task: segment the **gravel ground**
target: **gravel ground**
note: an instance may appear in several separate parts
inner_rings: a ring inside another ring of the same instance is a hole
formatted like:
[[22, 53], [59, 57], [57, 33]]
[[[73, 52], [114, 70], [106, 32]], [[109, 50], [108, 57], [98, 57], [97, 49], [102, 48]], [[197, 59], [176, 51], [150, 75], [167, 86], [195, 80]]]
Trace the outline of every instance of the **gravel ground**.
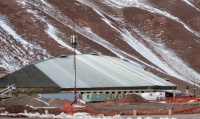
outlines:
[[[169, 113], [169, 109], [171, 109], [173, 115], [182, 114], [200, 114], [200, 103], [198, 102], [173, 103], [163, 103], [149, 102], [140, 97], [136, 95], [131, 94], [126, 96], [120, 100], [119, 101], [111, 102], [88, 103], [84, 104], [79, 103], [75, 104], [80, 106], [77, 107], [72, 109], [71, 112], [72, 113], [82, 112], [86, 112], [94, 116], [94, 115], [103, 114], [106, 116], [121, 115], [133, 115], [133, 110], [137, 110], [137, 116], [148, 115], [168, 115]], [[49, 110], [50, 115], [51, 114], [59, 114], [62, 112], [66, 112], [60, 109], [64, 107], [64, 102], [70, 102], [66, 100], [58, 99], [60, 98], [50, 99], [44, 99], [32, 97], [27, 97], [23, 97], [7, 99], [1, 106], [1, 110], [0, 111], [1, 113], [6, 111], [10, 113], [23, 113], [25, 109], [26, 110], [33, 113], [38, 112], [41, 114], [45, 113], [45, 110]]]

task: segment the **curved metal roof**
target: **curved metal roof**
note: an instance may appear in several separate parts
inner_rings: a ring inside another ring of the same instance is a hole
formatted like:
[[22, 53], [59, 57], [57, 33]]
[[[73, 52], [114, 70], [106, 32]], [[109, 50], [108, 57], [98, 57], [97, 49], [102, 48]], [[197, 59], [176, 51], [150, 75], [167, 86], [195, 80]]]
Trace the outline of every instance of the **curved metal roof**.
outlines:
[[[140, 68], [129, 62], [122, 60], [118, 58], [102, 55], [83, 54], [85, 55], [76, 55], [76, 83], [77, 88], [95, 88], [118, 87], [131, 87], [154, 86], [174, 87], [175, 85], [151, 73], [144, 70], [144, 69]], [[74, 64], [74, 56], [72, 55], [67, 56], [61, 55], [63, 56], [47, 60], [34, 64], [36, 67], [54, 82], [61, 88], [74, 88], [75, 75]]]

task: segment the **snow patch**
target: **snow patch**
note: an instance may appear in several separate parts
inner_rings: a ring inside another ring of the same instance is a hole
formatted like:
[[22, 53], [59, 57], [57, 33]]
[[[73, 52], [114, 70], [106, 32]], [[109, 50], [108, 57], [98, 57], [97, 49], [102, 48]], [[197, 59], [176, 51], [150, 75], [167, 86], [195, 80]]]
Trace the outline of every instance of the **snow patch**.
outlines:
[[[133, 116], [126, 117], [118, 115], [110, 116], [102, 116], [104, 117], [98, 116], [92, 116], [88, 113], [84, 112], [78, 112], [73, 114], [75, 115], [66, 114], [62, 112], [62, 113], [58, 115], [50, 114], [41, 114], [37, 112], [35, 113], [21, 113], [17, 114], [13, 113], [3, 112], [5, 113], [1, 113], [0, 115], [5, 116], [16, 117], [18, 115], [22, 115], [32, 118], [51, 118], [66, 119], [155, 119], [155, 118], [147, 116], [142, 116], [144, 117], [140, 116], [132, 117]], [[164, 116], [163, 118], [161, 115], [159, 119], [177, 119], [174, 117], [166, 117]]]
[[[134, 37], [129, 31], [124, 28], [123, 29], [115, 27], [110, 20], [109, 20], [102, 14], [98, 11], [96, 10], [94, 6], [89, 6], [90, 4], [83, 0], [78, 0], [78, 1], [92, 8], [97, 13], [101, 16], [103, 21], [116, 30], [120, 33], [123, 38], [124, 41], [126, 42], [134, 49], [147, 59], [164, 71], [168, 74], [193, 84], [193, 81], [198, 82], [199, 82], [199, 79], [200, 75], [195, 71], [185, 64], [181, 59], [176, 56], [176, 54], [169, 49], [167, 47], [160, 43], [159, 44], [155, 42], [146, 36], [145, 36], [137, 30], [134, 27], [133, 29], [140, 37], [148, 42], [154, 49], [164, 60], [164, 61], [154, 54], [153, 51], [148, 48], [141, 42], [140, 42], [136, 39]], [[194, 31], [191, 29], [176, 17], [173, 16], [165, 11], [162, 11], [158, 9], [151, 7], [141, 3], [137, 0], [116, 0], [118, 1], [112, 0], [104, 0], [110, 5], [118, 6], [119, 8], [128, 7], [132, 7], [132, 6], [147, 10], [147, 11], [160, 14], [167, 17], [180, 23], [186, 28], [192, 32]], [[119, 53], [123, 54], [122, 51]], [[191, 80], [187, 79], [192, 79], [192, 82]], [[122, 58], [123, 56], [119, 57]], [[194, 33], [196, 33], [195, 30]], [[200, 33], [196, 34], [199, 35], [199, 34]], [[189, 73], [186, 72], [191, 72]]]
[[26, 5], [27, 5], [25, 1], [23, 0], [19, 0], [15, 1], [18, 2], [21, 6], [22, 4], [24, 9]]
[[34, 98], [37, 100], [44, 103], [45, 104], [49, 106], [51, 106], [46, 102], [37, 98]]
[[[59, 30], [54, 27], [50, 24], [48, 22], [47, 26], [47, 30], [46, 28], [45, 32], [58, 43], [63, 46], [70, 50], [73, 50], [73, 48], [61, 40], [57, 35], [58, 32], [59, 34]], [[81, 52], [77, 50], [76, 51], [77, 54], [81, 54]]]
[[192, 33], [197, 36], [200, 37], [200, 33], [194, 30], [193, 30], [182, 21], [179, 18], [172, 15], [166, 11], [163, 11], [153, 7], [147, 5], [139, 2], [138, 0], [104, 0], [107, 1], [107, 5], [108, 4], [115, 7], [117, 6], [118, 8], [129, 7], [134, 7], [142, 9], [148, 11], [152, 13], [156, 13], [162, 15], [175, 21], [183, 25], [184, 29], [185, 28]]
[[[137, 30], [133, 28], [134, 31], [150, 44], [157, 53], [162, 57], [163, 61], [161, 61], [161, 59], [154, 57], [154, 54], [150, 54], [153, 56], [147, 58], [150, 60], [153, 60], [150, 62], [152, 62], [169, 74], [171, 74], [170, 75], [185, 81], [191, 84], [195, 81], [196, 83], [200, 81], [199, 80], [200, 74], [199, 74], [195, 71], [187, 66], [187, 64], [182, 61], [173, 51], [168, 48], [163, 44], [161, 43], [157, 43], [155, 42], [150, 38], [142, 34]], [[144, 55], [145, 57], [149, 55]]]
[[[61, 32], [55, 27], [46, 20], [43, 16], [39, 16], [37, 11], [34, 11], [30, 9], [28, 9], [27, 12], [33, 14], [37, 19], [42, 21], [43, 23], [47, 24], [47, 28], [45, 30], [46, 33], [54, 40], [59, 44], [64, 47], [65, 47], [69, 50], [73, 51], [73, 48], [62, 40], [62, 39], [58, 37], [58, 35], [62, 35], [63, 33]], [[31, 1], [29, 3], [33, 4], [33, 5], [38, 7], [42, 7], [41, 11], [42, 10], [44, 10], [44, 12], [50, 16], [55, 19], [60, 19], [58, 18], [62, 17], [62, 15], [60, 16], [61, 13], [58, 11], [54, 11], [54, 6], [48, 3], [46, 2], [48, 1], [41, 0], [42, 3], [40, 4], [45, 4], [40, 6], [39, 2], [35, 3]], [[81, 52], [77, 50], [76, 51], [77, 54], [81, 54]], [[67, 18], [63, 18], [61, 19], [65, 19]]]
[[40, 0], [42, 3], [49, 7], [52, 7], [50, 4], [43, 0]]
[[[14, 49], [13, 52], [10, 52], [9, 49], [6, 53], [0, 54], [2, 55], [4, 60], [1, 60], [2, 65], [1, 63], [0, 67], [1, 67], [5, 69], [9, 72], [12, 72], [21, 68], [21, 65], [28, 65], [33, 59], [33, 55], [37, 55], [39, 53], [43, 53], [44, 57], [49, 57], [50, 55], [46, 52], [47, 51], [39, 46], [40, 45], [34, 44], [34, 45], [29, 42], [28, 42], [21, 37], [12, 26], [9, 22], [4, 16], [0, 15], [0, 27], [5, 33], [6, 34], [11, 37], [4, 38], [0, 37], [0, 39], [4, 39], [5, 40], [2, 40], [5, 43], [10, 45], [9, 47], [11, 47]], [[20, 57], [20, 56], [27, 57], [24, 59]], [[12, 43], [11, 45], [7, 41]], [[15, 55], [17, 59], [14, 58]], [[17, 42], [18, 42], [18, 44], [14, 43]], [[6, 42], [5, 38], [7, 40]], [[38, 51], [38, 53], [35, 52]]]
[[183, 1], [194, 8], [198, 11], [200, 11], [200, 9], [198, 8], [189, 1], [187, 0], [181, 0]]

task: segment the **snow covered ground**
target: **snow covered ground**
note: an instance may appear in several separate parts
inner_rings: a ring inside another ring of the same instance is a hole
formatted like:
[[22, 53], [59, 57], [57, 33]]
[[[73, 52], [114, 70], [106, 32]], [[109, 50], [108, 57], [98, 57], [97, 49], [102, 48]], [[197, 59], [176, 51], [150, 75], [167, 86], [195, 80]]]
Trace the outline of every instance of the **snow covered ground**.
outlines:
[[5, 113], [1, 113], [0, 115], [3, 116], [11, 116], [16, 117], [14, 116], [21, 115], [26, 116], [30, 118], [52, 118], [67, 119], [178, 119], [174, 117], [168, 117], [162, 116], [158, 117], [142, 116], [122, 116], [118, 115], [112, 116], [91, 116], [87, 113], [83, 112], [74, 113], [73, 115], [62, 113], [58, 115], [50, 114], [45, 114], [33, 113], [35, 114], [31, 113], [26, 113], [12, 114], [8, 114], [6, 111]]
[[[11, 24], [5, 16], [2, 16], [0, 13], [0, 29], [4, 30], [5, 31], [3, 35], [1, 36], [0, 34], [0, 38], [1, 44], [8, 46], [8, 47], [4, 52], [0, 52], [0, 55], [4, 56], [2, 57], [4, 58], [0, 60], [0, 67], [7, 69], [7, 70], [12, 72], [21, 68], [21, 65], [26, 65], [30, 63], [33, 59], [33, 57], [34, 57], [40, 54], [40, 53], [43, 54], [43, 55], [45, 59], [51, 56], [50, 55], [45, 49], [44, 49], [35, 43], [34, 44], [29, 42], [28, 42], [19, 35], [15, 30]], [[17, 45], [13, 43], [16, 42], [21, 45], [19, 46], [17, 46]], [[18, 62], [17, 62], [13, 59], [17, 58], [18, 60]], [[10, 49], [13, 49], [13, 52], [10, 52]], [[33, 51], [38, 51], [40, 52], [35, 52]], [[39, 56], [38, 59], [39, 60], [40, 60]], [[14, 39], [10, 38], [13, 37]], [[15, 58], [12, 57], [14, 56]], [[27, 58], [24, 58], [25, 57]]]

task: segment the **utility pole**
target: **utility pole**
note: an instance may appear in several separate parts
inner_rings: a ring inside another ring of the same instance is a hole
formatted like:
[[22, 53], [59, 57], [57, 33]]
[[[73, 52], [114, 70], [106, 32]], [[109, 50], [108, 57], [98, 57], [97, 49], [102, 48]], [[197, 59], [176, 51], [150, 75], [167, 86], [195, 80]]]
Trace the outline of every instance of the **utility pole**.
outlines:
[[[72, 47], [74, 50], [74, 64], [75, 78], [74, 76], [75, 80], [74, 85], [75, 83], [74, 88], [74, 101], [76, 101], [76, 54], [75, 50], [77, 45], [77, 37], [74, 32], [73, 30], [73, 35], [71, 37], [71, 41]], [[73, 27], [74, 27], [74, 26], [73, 25]]]

